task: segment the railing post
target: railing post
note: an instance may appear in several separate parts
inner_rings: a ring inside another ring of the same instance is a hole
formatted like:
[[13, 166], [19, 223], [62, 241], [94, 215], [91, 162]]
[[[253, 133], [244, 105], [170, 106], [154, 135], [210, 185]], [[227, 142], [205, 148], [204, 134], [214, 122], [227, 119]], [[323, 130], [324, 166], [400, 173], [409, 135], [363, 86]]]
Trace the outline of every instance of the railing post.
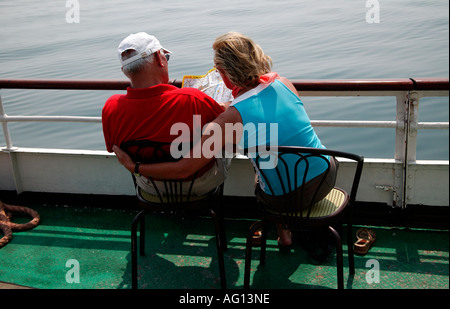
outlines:
[[7, 116], [4, 110], [2, 100], [0, 94], [0, 121], [2, 125], [3, 131], [4, 136], [6, 145], [6, 150], [12, 150], [13, 148], [11, 139], [8, 128], [6, 118]]
[[408, 105], [409, 105], [408, 112], [407, 138], [407, 156], [406, 158], [407, 162], [415, 162], [416, 160], [417, 147], [418, 127], [418, 117], [419, 101], [419, 97], [420, 97], [418, 93], [414, 91], [409, 94]]
[[6, 116], [0, 94], [0, 121], [2, 125], [6, 146], [3, 150], [10, 153], [9, 154], [10, 159], [16, 190], [18, 194], [22, 192], [22, 188], [20, 178], [18, 171], [18, 165], [15, 151], [18, 147], [13, 147], [12, 142], [7, 125]]
[[408, 148], [408, 129], [409, 91], [396, 95], [396, 120], [397, 124], [396, 128], [395, 151], [395, 161], [399, 163], [394, 166], [394, 182], [392, 190], [393, 192], [393, 207], [404, 207], [404, 184], [406, 164], [406, 159]]
[[410, 202], [413, 197], [413, 187], [410, 181], [411, 177], [410, 173], [409, 168], [410, 163], [414, 163], [416, 160], [417, 147], [418, 127], [418, 121], [419, 95], [417, 92], [414, 91], [409, 93], [408, 97], [407, 106], [407, 122], [405, 128], [406, 146], [405, 144], [406, 151], [403, 166], [403, 188], [402, 209], [406, 208], [408, 203]]
[[417, 141], [419, 94], [414, 91], [408, 91], [405, 96], [397, 96], [397, 118], [396, 143], [395, 160], [402, 163], [402, 169], [401, 171], [397, 169], [394, 171], [395, 175], [394, 186], [397, 193], [395, 203], [395, 205], [406, 208], [411, 193], [411, 189], [409, 181], [409, 164], [416, 161]]
[[405, 92], [396, 96], [396, 120], [397, 124], [396, 128], [395, 151], [394, 157], [396, 161], [404, 162], [403, 161], [406, 155], [406, 130], [408, 114], [408, 100], [409, 92]]

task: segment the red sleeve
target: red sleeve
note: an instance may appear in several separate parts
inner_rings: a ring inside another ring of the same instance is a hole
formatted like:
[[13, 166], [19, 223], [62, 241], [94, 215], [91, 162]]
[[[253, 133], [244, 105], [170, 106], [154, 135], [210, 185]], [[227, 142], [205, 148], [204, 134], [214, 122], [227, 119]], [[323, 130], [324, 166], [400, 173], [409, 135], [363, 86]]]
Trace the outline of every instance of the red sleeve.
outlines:
[[103, 133], [105, 141], [106, 148], [108, 152], [113, 152], [112, 148], [114, 143], [114, 135], [112, 123], [113, 123], [113, 119], [112, 119], [114, 112], [115, 107], [117, 103], [117, 97], [118, 96], [114, 95], [107, 100], [102, 110], [102, 125]]
[[216, 118], [222, 113], [224, 112], [224, 109], [213, 99], [209, 96], [200, 91], [198, 91], [198, 96], [200, 103], [199, 101], [200, 106], [199, 106], [202, 116], [202, 117], [206, 117], [201, 122], [208, 123], [212, 121]]

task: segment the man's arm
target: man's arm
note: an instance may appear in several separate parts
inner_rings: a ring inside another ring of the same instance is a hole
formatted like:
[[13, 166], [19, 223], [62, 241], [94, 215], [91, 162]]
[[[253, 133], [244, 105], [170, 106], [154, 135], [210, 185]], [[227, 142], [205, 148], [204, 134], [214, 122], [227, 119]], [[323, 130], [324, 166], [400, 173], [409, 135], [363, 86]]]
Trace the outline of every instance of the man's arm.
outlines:
[[[220, 154], [226, 142], [234, 144], [240, 140], [240, 135], [232, 132], [226, 132], [227, 123], [232, 125], [243, 122], [238, 111], [234, 108], [230, 108], [220, 115], [212, 122], [207, 126], [200, 142], [195, 145], [192, 149], [189, 156], [182, 159], [176, 162], [161, 163], [153, 164], [140, 164], [139, 171], [142, 175], [155, 178], [166, 179], [185, 179], [192, 175], [211, 161], [215, 159], [215, 155]], [[113, 149], [119, 161], [125, 168], [131, 172], [135, 172], [135, 163], [125, 152], [115, 145]]]

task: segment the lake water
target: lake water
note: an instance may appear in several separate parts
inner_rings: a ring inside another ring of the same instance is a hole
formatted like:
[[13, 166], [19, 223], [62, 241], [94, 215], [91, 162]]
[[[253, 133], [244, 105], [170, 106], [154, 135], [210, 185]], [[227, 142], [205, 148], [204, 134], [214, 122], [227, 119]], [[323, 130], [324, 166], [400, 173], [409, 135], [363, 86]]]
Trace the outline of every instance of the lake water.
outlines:
[[[275, 72], [291, 79], [343, 79], [441, 77], [449, 77], [449, 0], [388, 0], [368, 1], [379, 5], [366, 8], [366, 1], [334, 0], [306, 1], [302, 0], [252, 1], [243, 0], [211, 1], [196, 0], [188, 1], [175, 0], [93, 1], [80, 0], [58, 1], [53, 0], [35, 1], [16, 0], [12, 1], [0, 1], [0, 79], [125, 79], [121, 72], [116, 51], [120, 41], [130, 33], [144, 31], [157, 36], [163, 45], [174, 53], [169, 68], [171, 78], [181, 79], [184, 75], [203, 74], [213, 67], [211, 44], [216, 37], [231, 30], [238, 31], [250, 36], [273, 58]], [[92, 91], [16, 90], [2, 89], [0, 93], [6, 113], [10, 115], [54, 115], [99, 116], [105, 100], [116, 91]], [[40, 147], [105, 150], [101, 124], [34, 123], [8, 123], [13, 144], [20, 147]], [[312, 120], [395, 120], [395, 98], [317, 98], [303, 97], [303, 101]], [[369, 157], [393, 158], [394, 154], [395, 133], [394, 129], [341, 129], [317, 128], [318, 134], [327, 147], [356, 152]], [[449, 130], [420, 130], [418, 142], [418, 159], [449, 159]], [[421, 99], [419, 121], [449, 121], [449, 101], [447, 97]], [[72, 22], [77, 15], [67, 14], [79, 8], [79, 22]], [[376, 17], [378, 11], [379, 23], [369, 23], [367, 17]], [[3, 134], [0, 134], [0, 146], [5, 144]]]

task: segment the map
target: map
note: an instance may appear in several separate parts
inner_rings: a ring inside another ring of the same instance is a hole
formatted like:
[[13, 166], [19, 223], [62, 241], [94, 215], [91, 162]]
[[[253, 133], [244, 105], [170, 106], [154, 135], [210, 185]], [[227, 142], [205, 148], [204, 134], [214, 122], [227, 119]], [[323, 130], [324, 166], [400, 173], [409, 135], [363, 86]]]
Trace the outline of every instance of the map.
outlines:
[[226, 87], [219, 73], [215, 69], [211, 69], [204, 75], [199, 76], [191, 75], [187, 75], [183, 77], [182, 85], [183, 89], [185, 87], [196, 88], [213, 98], [216, 102], [220, 103], [224, 103], [232, 100], [233, 98], [231, 90]]

